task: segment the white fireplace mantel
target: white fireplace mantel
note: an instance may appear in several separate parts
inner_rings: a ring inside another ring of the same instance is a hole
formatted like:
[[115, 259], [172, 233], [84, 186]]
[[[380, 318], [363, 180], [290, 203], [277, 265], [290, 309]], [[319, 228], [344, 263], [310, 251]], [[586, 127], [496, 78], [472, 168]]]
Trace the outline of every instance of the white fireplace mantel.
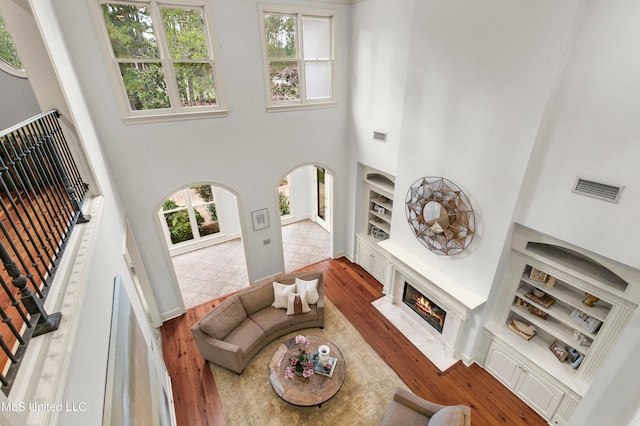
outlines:
[[[389, 254], [387, 272], [384, 283], [386, 296], [373, 302], [374, 306], [390, 321], [426, 356], [443, 372], [459, 360], [459, 345], [464, 324], [470, 317], [473, 311], [483, 305], [486, 300], [431, 266], [390, 238], [377, 244]], [[414, 287], [446, 312], [444, 327], [440, 333], [403, 303], [402, 296], [405, 282]]]
[[452, 299], [452, 303], [460, 315], [465, 319], [469, 313], [485, 303], [486, 299], [469, 290], [467, 287], [447, 276], [424, 261], [416, 255], [391, 239], [387, 239], [377, 245], [387, 251], [392, 257], [391, 263], [396, 265], [403, 264], [423, 279], [427, 280], [441, 291], [448, 299]]

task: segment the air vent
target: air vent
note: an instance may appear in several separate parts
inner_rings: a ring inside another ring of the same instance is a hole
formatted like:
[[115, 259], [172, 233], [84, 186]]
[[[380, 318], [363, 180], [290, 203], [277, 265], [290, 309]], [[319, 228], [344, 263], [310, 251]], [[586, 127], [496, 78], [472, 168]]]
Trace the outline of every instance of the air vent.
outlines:
[[373, 134], [373, 139], [377, 141], [386, 142], [387, 138], [387, 133], [380, 132], [374, 131]]
[[579, 178], [578, 177], [573, 192], [574, 192], [593, 197], [612, 202], [617, 202], [620, 196], [623, 187], [619, 186], [601, 183]]

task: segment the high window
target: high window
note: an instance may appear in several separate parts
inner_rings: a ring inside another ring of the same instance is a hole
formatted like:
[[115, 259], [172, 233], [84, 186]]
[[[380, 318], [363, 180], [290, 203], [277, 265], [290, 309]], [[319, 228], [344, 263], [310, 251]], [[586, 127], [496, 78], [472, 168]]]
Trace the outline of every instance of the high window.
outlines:
[[152, 0], [143, 2], [118, 2], [102, 1], [100, 5], [108, 43], [107, 49], [114, 66], [114, 72], [123, 96], [125, 116], [134, 117], [165, 116], [175, 114], [227, 114], [221, 105], [220, 86], [212, 41], [211, 16], [205, 2], [181, 1], [178, 5]]
[[12, 38], [5, 24], [4, 19], [0, 13], [0, 69], [18, 77], [26, 78], [26, 74], [23, 67], [22, 63]]
[[263, 54], [265, 65], [265, 83], [268, 110], [272, 110], [330, 106], [335, 103], [334, 92], [334, 52], [335, 10], [303, 10], [296, 8], [267, 5], [260, 5], [261, 31], [263, 39]]

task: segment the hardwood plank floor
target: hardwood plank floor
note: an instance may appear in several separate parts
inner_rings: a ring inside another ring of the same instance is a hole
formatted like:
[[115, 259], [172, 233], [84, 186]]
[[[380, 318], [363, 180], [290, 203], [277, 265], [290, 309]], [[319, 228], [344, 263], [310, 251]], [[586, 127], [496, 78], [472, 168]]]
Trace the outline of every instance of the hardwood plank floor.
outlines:
[[[302, 270], [323, 270], [326, 296], [343, 313], [371, 346], [377, 349], [379, 355], [401, 378], [410, 389], [420, 396], [445, 405], [465, 404], [472, 408], [472, 425], [544, 425], [548, 423], [487, 372], [475, 364], [468, 368], [460, 362], [442, 373], [383, 316], [369, 303], [382, 296], [382, 285], [359, 266], [343, 258], [335, 260], [327, 260], [307, 267]], [[183, 316], [166, 322], [161, 328], [163, 340], [163, 355], [172, 380], [175, 408], [178, 425], [190, 426], [199, 425], [225, 425], [220, 399], [211, 370], [200, 356], [192, 337], [190, 327], [213, 307], [221, 302], [224, 298], [191, 309]]]

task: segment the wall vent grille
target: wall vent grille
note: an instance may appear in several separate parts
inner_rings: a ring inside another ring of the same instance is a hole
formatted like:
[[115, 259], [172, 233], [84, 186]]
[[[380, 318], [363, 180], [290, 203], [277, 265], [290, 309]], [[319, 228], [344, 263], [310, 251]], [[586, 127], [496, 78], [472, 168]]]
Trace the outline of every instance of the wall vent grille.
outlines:
[[386, 142], [387, 138], [387, 133], [380, 132], [376, 131], [374, 131], [373, 134], [373, 139], [377, 141]]
[[578, 178], [574, 187], [573, 192], [574, 192], [593, 197], [612, 202], [616, 202], [618, 201], [623, 188], [622, 186], [611, 185], [588, 180], [582, 178]]

